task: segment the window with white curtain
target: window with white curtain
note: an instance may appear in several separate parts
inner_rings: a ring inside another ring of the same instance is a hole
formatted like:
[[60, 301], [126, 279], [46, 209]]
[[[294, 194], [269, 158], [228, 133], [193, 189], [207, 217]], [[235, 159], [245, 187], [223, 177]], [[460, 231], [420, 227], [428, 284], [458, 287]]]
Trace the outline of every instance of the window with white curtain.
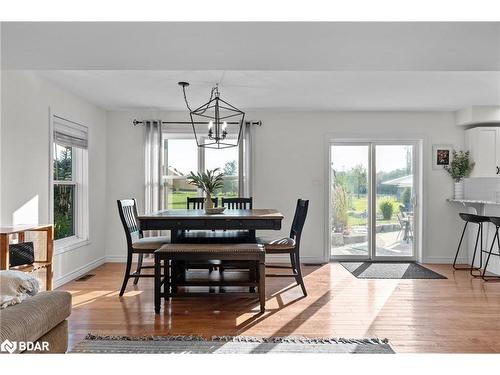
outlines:
[[54, 235], [56, 252], [72, 248], [88, 241], [89, 237], [88, 228], [89, 224], [88, 209], [88, 129], [84, 126], [55, 115], [52, 117], [51, 178], [51, 216], [54, 227]]
[[163, 155], [161, 169], [162, 173], [163, 195], [163, 208], [168, 209], [186, 208], [187, 197], [191, 197], [202, 196], [201, 192], [194, 186], [187, 183], [186, 177], [191, 172], [200, 172], [209, 169], [214, 169], [219, 168], [220, 172], [224, 173], [224, 186], [213, 196], [222, 197], [237, 197], [239, 194], [239, 148], [235, 147], [224, 149], [214, 149], [198, 147], [192, 134], [186, 133], [164, 133], [162, 143]]

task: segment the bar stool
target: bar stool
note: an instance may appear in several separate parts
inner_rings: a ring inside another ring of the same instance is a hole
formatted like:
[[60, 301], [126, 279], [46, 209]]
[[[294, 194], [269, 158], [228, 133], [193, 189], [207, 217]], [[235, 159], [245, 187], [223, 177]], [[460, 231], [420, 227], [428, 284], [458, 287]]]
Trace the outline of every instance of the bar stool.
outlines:
[[[495, 225], [495, 234], [492, 241], [489, 251], [482, 251], [488, 254], [483, 271], [480, 277], [485, 281], [500, 280], [500, 276], [491, 276], [486, 275], [486, 273], [489, 262], [491, 255], [500, 257], [500, 237], [499, 233], [500, 225], [500, 217], [489, 217], [490, 222]], [[495, 239], [497, 243], [498, 253], [493, 253], [493, 249], [495, 244]]]
[[[453, 265], [454, 270], [463, 270], [470, 271], [471, 275], [476, 277], [481, 275], [474, 275], [473, 271], [481, 270], [482, 266], [483, 239], [482, 237], [483, 229], [483, 223], [489, 222], [489, 217], [478, 215], [471, 214], [467, 213], [459, 213], [460, 218], [465, 221], [465, 223], [457, 250], [454, 260]], [[456, 264], [460, 249], [467, 227], [469, 223], [478, 224], [478, 228], [472, 261], [470, 267], [457, 267]], [[475, 259], [479, 241], [480, 243], [480, 263], [479, 267], [474, 267]]]

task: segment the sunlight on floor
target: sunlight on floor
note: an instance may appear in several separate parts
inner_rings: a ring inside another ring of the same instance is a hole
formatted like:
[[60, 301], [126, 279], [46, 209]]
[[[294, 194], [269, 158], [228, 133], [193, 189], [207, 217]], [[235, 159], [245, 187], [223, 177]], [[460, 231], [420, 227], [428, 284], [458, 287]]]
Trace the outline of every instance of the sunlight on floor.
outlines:
[[69, 291], [72, 295], [72, 302], [73, 308], [75, 308], [95, 300], [100, 297], [104, 297], [114, 292], [115, 291], [95, 291], [87, 292], [82, 294], [78, 294], [81, 292]]

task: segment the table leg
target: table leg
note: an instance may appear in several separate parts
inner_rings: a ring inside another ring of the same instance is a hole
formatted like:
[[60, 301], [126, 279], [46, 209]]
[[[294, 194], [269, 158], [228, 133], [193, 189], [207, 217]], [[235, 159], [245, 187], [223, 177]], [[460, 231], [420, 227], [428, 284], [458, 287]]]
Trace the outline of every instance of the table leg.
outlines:
[[51, 291], [52, 290], [53, 278], [53, 268], [52, 264], [48, 264], [46, 268], [46, 289], [47, 291]]
[[177, 235], [178, 231], [177, 229], [173, 229], [170, 231], [171, 235], [171, 243], [177, 243], [178, 241]]
[[171, 282], [170, 281], [171, 294], [176, 294], [178, 289], [176, 283], [180, 276], [180, 272], [182, 272], [181, 268], [180, 270], [180, 265], [178, 265], [182, 262], [177, 260], [172, 260], [170, 270], [171, 270], [170, 274], [170, 278]]
[[249, 234], [248, 238], [250, 243], [255, 243], [257, 242], [256, 235], [256, 230], [249, 230]]
[[0, 234], [0, 270], [7, 270], [9, 267], [9, 249], [8, 251], [9, 239], [8, 234]]
[[52, 290], [53, 278], [53, 253], [54, 247], [53, 243], [54, 233], [53, 226], [49, 226], [46, 230], [46, 248], [47, 252], [46, 257], [47, 255], [46, 261], [50, 263], [46, 270], [46, 290]]
[[154, 294], [155, 308], [155, 312], [157, 315], [160, 311], [161, 305], [161, 298], [160, 294], [161, 290], [161, 259], [156, 253], [155, 255], [155, 259], [154, 261], [155, 263], [154, 268], [155, 266], [154, 281]]
[[[250, 262], [249, 265], [249, 281], [256, 282], [258, 283], [259, 281], [259, 274], [258, 270], [259, 264], [258, 262]], [[255, 293], [255, 286], [254, 288], [253, 286], [249, 288], [249, 292], [251, 293]]]
[[261, 312], [265, 312], [265, 262], [262, 258], [259, 262], [259, 272], [258, 270], [259, 278], [259, 287], [258, 285], [259, 292], [260, 308]]
[[170, 296], [170, 260], [165, 258], [164, 263], [164, 297], [165, 303], [167, 302]]

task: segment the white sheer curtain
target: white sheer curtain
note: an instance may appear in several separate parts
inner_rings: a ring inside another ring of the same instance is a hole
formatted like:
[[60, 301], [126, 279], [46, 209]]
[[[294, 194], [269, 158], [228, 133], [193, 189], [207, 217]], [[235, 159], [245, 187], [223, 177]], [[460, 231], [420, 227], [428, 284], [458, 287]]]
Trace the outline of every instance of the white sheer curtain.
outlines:
[[161, 160], [162, 128], [161, 120], [146, 120], [142, 122], [145, 127], [145, 148], [144, 146], [145, 157], [145, 212], [148, 213], [162, 209], [161, 208], [162, 197], [161, 174]]
[[243, 123], [241, 131], [241, 135], [239, 149], [239, 181], [238, 188], [240, 197], [251, 197], [252, 195], [253, 162], [253, 127], [256, 126], [249, 123]]

